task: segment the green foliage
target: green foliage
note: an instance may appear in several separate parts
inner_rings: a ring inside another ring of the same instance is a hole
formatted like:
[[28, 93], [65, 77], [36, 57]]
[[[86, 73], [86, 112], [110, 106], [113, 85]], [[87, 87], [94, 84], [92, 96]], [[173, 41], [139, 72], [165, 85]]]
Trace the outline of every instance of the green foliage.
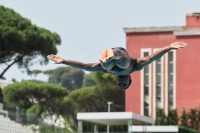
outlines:
[[178, 117], [177, 109], [169, 109], [168, 112], [167, 121], [167, 125], [178, 125], [179, 118]]
[[[60, 117], [58, 116], [62, 116], [69, 119], [70, 118], [76, 116], [76, 111], [74, 103], [67, 98], [69, 97], [62, 97], [64, 98], [59, 98], [48, 100], [48, 102], [45, 102], [45, 104], [42, 102], [36, 104], [29, 109], [28, 112], [27, 111], [29, 121], [36, 122], [39, 117], [39, 114], [43, 114], [41, 115], [45, 118], [52, 119], [52, 121], [53, 123], [53, 120], [56, 120]], [[74, 126], [74, 123], [70, 124], [72, 129], [76, 128]], [[76, 118], [73, 119], [76, 120]], [[54, 118], [53, 117], [54, 115]]]
[[[181, 130], [180, 133], [187, 132], [187, 131], [192, 133], [193, 132], [200, 129], [200, 106], [197, 108], [191, 108], [191, 109], [187, 111], [184, 108], [182, 111], [180, 117], [178, 117], [178, 114], [176, 109], [170, 109], [169, 108], [168, 113], [167, 117], [164, 113], [163, 109], [157, 109], [156, 120], [155, 125], [179, 125], [181, 126], [179, 130]], [[194, 129], [193, 131], [190, 129]], [[179, 123], [180, 121], [180, 125]]]
[[27, 74], [32, 76], [33, 74], [34, 76], [35, 79], [36, 77], [39, 73], [43, 73], [42, 72], [41, 70], [29, 70], [28, 69]]
[[96, 84], [97, 83], [93, 80], [92, 73], [90, 73], [86, 75], [85, 76], [83, 80], [83, 87], [90, 86], [95, 86]]
[[[99, 73], [93, 73], [89, 76], [91, 80], [96, 81], [97, 85], [94, 86], [85, 87], [71, 91], [68, 96], [66, 88], [60, 86], [55, 84], [50, 84], [42, 82], [36, 80], [30, 81], [25, 81], [18, 83], [14, 83], [5, 87], [5, 91], [9, 96], [5, 96], [10, 97], [9, 93], [13, 89], [14, 93], [11, 97], [19, 94], [17, 93], [21, 93], [24, 95], [21, 95], [22, 99], [28, 97], [28, 99], [26, 99], [31, 105], [27, 107], [25, 114], [26, 114], [28, 123], [38, 124], [38, 119], [42, 116], [45, 118], [49, 118], [53, 120], [51, 116], [56, 116], [57, 119], [61, 115], [67, 120], [72, 129], [76, 129], [77, 123], [76, 112], [107, 112], [108, 107], [107, 102], [110, 101], [114, 103], [111, 106], [111, 111], [124, 111], [125, 96], [125, 92], [120, 90], [116, 85], [115, 76], [109, 74]], [[74, 78], [80, 74], [78, 72], [70, 67], [62, 67], [54, 70], [44, 71], [44, 74], [46, 71], [48, 75], [50, 75], [52, 82], [61, 84], [61, 79], [64, 77], [63, 74], [68, 74], [73, 73], [70, 75]], [[112, 131], [120, 129], [120, 127], [112, 127]], [[15, 103], [13, 104], [18, 105], [18, 99], [14, 99]], [[12, 89], [7, 90], [7, 87]], [[18, 106], [21, 108], [24, 106]], [[29, 94], [27, 97], [27, 93]], [[9, 98], [6, 100], [10, 100]], [[75, 75], [75, 77], [72, 76]]]
[[46, 126], [44, 123], [42, 126], [41, 124], [40, 131], [42, 133], [76, 133], [69, 130], [67, 128], [63, 128], [55, 127], [53, 130], [51, 126], [46, 124]]
[[52, 74], [54, 70], [47, 70], [43, 71], [43, 73], [44, 74], [48, 75], [48, 76]]
[[197, 127], [197, 128], [195, 129], [200, 130], [200, 105], [197, 109], [197, 116], [196, 121], [198, 122], [196, 122], [198, 126]]
[[15, 78], [12, 78], [12, 82], [17, 82]]
[[81, 88], [83, 83], [84, 73], [84, 71], [79, 69], [71, 68], [73, 67], [67, 67], [70, 69], [67, 73], [63, 73], [61, 77], [61, 85], [67, 88], [68, 88], [69, 91], [71, 91], [75, 89]]
[[37, 94], [35, 95], [34, 96], [37, 101], [42, 102], [48, 102], [50, 100], [57, 98], [61, 98], [67, 96], [68, 92], [67, 92], [66, 88], [60, 86], [55, 84], [43, 83], [45, 84], [38, 84], [39, 88]]
[[116, 77], [113, 75], [107, 73], [95, 72], [93, 74], [92, 72], [95, 82], [97, 83], [97, 87], [95, 91], [100, 96], [102, 100], [105, 99], [106, 107], [108, 101], [112, 101], [113, 102], [112, 106], [111, 111], [124, 111], [125, 109], [125, 105], [124, 107], [125, 101], [125, 91], [120, 90], [116, 84]]
[[200, 120], [196, 119], [198, 118], [198, 109], [197, 108], [193, 108], [189, 110], [188, 115], [188, 127], [196, 129], [199, 129], [199, 124]]
[[0, 78], [1, 78], [6, 71], [14, 64], [17, 64], [19, 68], [23, 68], [27, 69], [31, 66], [36, 63], [43, 65], [47, 64], [49, 60], [46, 57], [49, 53], [56, 54], [57, 50], [56, 45], [60, 44], [61, 40], [58, 34], [37, 26], [32, 24], [31, 21], [23, 17], [17, 13], [13, 10], [9, 8], [3, 7], [5, 6], [0, 6], [0, 43], [1, 41], [0, 50], [0, 64], [8, 65], [1, 71]]
[[186, 111], [184, 108], [183, 110], [180, 118], [181, 122], [181, 126], [186, 126], [184, 127], [192, 128], [198, 130], [200, 130], [200, 106], [196, 108], [192, 108]]
[[19, 83], [17, 82], [12, 84], [11, 84], [7, 86], [3, 89], [3, 93], [4, 97], [5, 100], [10, 102], [22, 108], [27, 109], [31, 107], [34, 103], [33, 102], [34, 98], [33, 100], [33, 94], [35, 90], [37, 87], [38, 86], [34, 83], [30, 82], [23, 82]]
[[156, 118], [155, 125], [167, 125], [167, 116], [165, 114], [163, 109], [157, 108], [156, 111]]
[[71, 67], [60, 67], [53, 70], [48, 70], [43, 72], [44, 74], [48, 74], [49, 75], [49, 79], [47, 80], [51, 83], [54, 83], [59, 84], [64, 87], [65, 87], [70, 91], [75, 90], [73, 89], [81, 88], [83, 83], [84, 75], [84, 71], [82, 70]]
[[101, 112], [105, 106], [104, 107], [105, 101], [103, 100], [102, 99], [98, 93], [95, 93], [96, 87], [85, 87], [77, 90], [72, 91], [68, 96], [69, 99], [73, 101], [76, 105], [77, 109], [78, 110], [82, 112], [91, 112], [96, 111]]
[[75, 90], [69, 94], [68, 98], [75, 102], [79, 111], [89, 112], [93, 112], [95, 111], [99, 112], [103, 112], [107, 111], [107, 103], [108, 101], [112, 101], [113, 102], [112, 106], [111, 111], [124, 111], [124, 105], [125, 93], [117, 88], [114, 80], [109, 80], [112, 78], [109, 76], [105, 75], [101, 73], [93, 73], [98, 75], [94, 75], [99, 77], [98, 78], [98, 79], [102, 79], [105, 81], [107, 79], [109, 85], [107, 87], [106, 85], [104, 86], [98, 84], [104, 84], [100, 82], [96, 82], [98, 83], [97, 86], [86, 87], [76, 90]]
[[48, 82], [49, 81], [51, 83], [61, 84], [60, 80], [61, 82], [61, 78], [62, 74], [66, 72], [66, 74], [69, 70], [68, 67], [59, 67], [53, 70], [47, 70], [42, 73], [50, 75], [49, 76]]
[[40, 80], [24, 80], [22, 81], [33, 82], [37, 84], [39, 84], [48, 83]]
[[9, 85], [4, 88], [3, 91], [5, 101], [8, 101], [18, 107], [24, 110], [23, 122], [26, 123], [27, 121], [26, 115], [28, 109], [28, 114], [31, 114], [28, 116], [28, 120], [34, 121], [33, 118], [39, 117], [43, 114], [47, 114], [50, 115], [55, 114], [59, 114], [58, 106], [60, 102], [65, 97], [68, 95], [67, 89], [54, 84], [45, 83], [41, 84], [37, 84], [34, 82], [22, 81], [24, 82], [16, 83], [18, 82]]
[[181, 126], [187, 127], [188, 125], [188, 117], [187, 113], [185, 109], [183, 109], [183, 110], [180, 117], [181, 122]]
[[29, 128], [35, 133], [37, 133], [37, 127], [36, 126], [32, 124], [33, 125], [28, 125], [28, 129]]
[[[113, 102], [110, 109], [115, 112], [120, 111], [124, 111], [125, 96], [125, 92], [118, 89], [115, 83], [115, 77], [107, 74], [105, 75], [102, 73], [91, 73], [97, 78], [95, 79], [94, 79], [97, 84], [96, 86], [84, 87], [77, 90], [72, 91], [68, 96], [69, 100], [70, 100], [75, 104], [76, 110], [75, 112], [106, 112], [108, 111], [108, 107], [107, 102], [109, 101]], [[73, 121], [77, 124], [74, 118], [73, 116]], [[100, 82], [102, 81], [106, 81], [108, 83]]]
[[76, 110], [77, 112], [76, 108], [75, 103], [68, 98], [69, 97], [64, 97], [64, 99], [57, 104], [57, 107], [59, 114], [68, 118], [69, 118], [76, 115], [77, 114]]
[[181, 126], [179, 126], [179, 133], [197, 133], [197, 131], [193, 129]]
[[178, 117], [178, 114], [176, 109], [169, 109], [168, 111], [168, 115], [165, 114], [163, 109], [157, 108], [156, 111], [156, 118], [155, 125], [178, 125], [178, 119], [179, 121]]
[[38, 104], [34, 104], [33, 106], [28, 109], [26, 113], [27, 117], [27, 119], [29, 122], [30, 123], [34, 124], [38, 124], [38, 119], [40, 118], [36, 115], [39, 114], [40, 110], [40, 107], [39, 109]]
[[[34, 103], [47, 101], [51, 99], [60, 97], [67, 96], [67, 91], [66, 89], [55, 84], [44, 83], [42, 84], [37, 84], [34, 82], [23, 81], [18, 83], [18, 82], [11, 84], [7, 86], [3, 89], [4, 98], [9, 101], [17, 105], [22, 108], [26, 108], [25, 107], [26, 104], [28, 107], [28, 108], [33, 105]], [[29, 104], [30, 106], [28, 106]], [[24, 104], [25, 102], [25, 105]]]
[[100, 89], [104, 88], [103, 89], [111, 88], [115, 87], [113, 88], [117, 88], [116, 82], [116, 78], [115, 76], [108, 73], [96, 72], [91, 73], [93, 74], [93, 78], [94, 80], [97, 84], [98, 88], [102, 88]]
[[60, 108], [62, 108], [63, 104], [62, 105], [60, 104], [64, 102], [60, 102], [67, 96], [67, 92], [65, 88], [59, 86], [54, 84], [40, 84], [40, 87], [43, 89], [40, 89], [38, 93], [35, 97], [35, 101], [38, 101], [38, 105], [37, 103], [33, 109], [28, 113], [35, 113], [39, 118], [42, 114], [46, 119], [47, 117], [52, 119], [53, 114], [55, 117], [56, 115], [56, 119], [58, 119], [59, 115], [62, 115], [60, 111]]
[[65, 97], [57, 103], [55, 108], [56, 108], [57, 115], [59, 116], [60, 115], [64, 117], [65, 119], [65, 123], [66, 127], [68, 124], [68, 126], [70, 125], [72, 129], [75, 129], [77, 126], [77, 122], [76, 124], [77, 119], [76, 117], [77, 113], [77, 109], [74, 102], [67, 97]]

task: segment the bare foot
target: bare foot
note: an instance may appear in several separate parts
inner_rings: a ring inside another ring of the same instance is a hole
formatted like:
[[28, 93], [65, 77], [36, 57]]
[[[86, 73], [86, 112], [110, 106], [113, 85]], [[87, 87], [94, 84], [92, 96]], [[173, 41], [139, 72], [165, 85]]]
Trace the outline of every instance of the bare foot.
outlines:
[[179, 42], [175, 42], [170, 45], [172, 47], [170, 48], [176, 49], [185, 48], [188, 44], [187, 43]]
[[110, 47], [110, 49], [106, 49], [102, 50], [102, 51], [99, 56], [99, 60], [104, 63], [109, 61], [113, 59], [114, 55], [113, 51]]

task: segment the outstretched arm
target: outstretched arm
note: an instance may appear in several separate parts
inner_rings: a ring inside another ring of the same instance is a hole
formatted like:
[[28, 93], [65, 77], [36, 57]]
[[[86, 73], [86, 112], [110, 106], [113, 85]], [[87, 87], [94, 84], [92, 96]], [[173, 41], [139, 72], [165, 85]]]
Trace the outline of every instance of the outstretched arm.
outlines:
[[160, 58], [166, 53], [173, 49], [178, 49], [186, 47], [188, 44], [180, 42], [175, 42], [170, 45], [160, 49], [151, 55], [145, 57], [139, 58], [137, 60], [137, 67], [136, 65], [137, 69], [141, 70], [139, 69], [141, 69], [145, 66], [148, 65], [154, 61]]
[[102, 68], [101, 64], [100, 62], [96, 63], [87, 63], [87, 64], [80, 62], [72, 60], [63, 59], [62, 57], [51, 54], [52, 55], [48, 55], [47, 58], [53, 61], [54, 61], [55, 64], [63, 64], [71, 66], [75, 68], [82, 69], [88, 71], [95, 71], [106, 72], [106, 70]]

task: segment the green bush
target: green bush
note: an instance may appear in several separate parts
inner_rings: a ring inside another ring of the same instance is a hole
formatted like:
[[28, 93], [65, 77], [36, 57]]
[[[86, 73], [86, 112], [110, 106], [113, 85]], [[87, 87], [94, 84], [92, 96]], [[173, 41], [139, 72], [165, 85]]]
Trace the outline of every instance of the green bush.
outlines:
[[181, 126], [179, 126], [179, 133], [197, 133], [197, 131], [193, 129]]

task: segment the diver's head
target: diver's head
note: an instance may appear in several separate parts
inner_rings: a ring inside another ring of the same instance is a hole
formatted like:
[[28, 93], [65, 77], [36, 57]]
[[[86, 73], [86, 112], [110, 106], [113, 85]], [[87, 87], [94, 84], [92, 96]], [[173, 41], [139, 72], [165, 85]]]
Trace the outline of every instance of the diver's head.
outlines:
[[131, 82], [132, 82], [131, 77], [130, 75], [127, 75], [123, 76], [118, 76], [116, 77], [116, 81], [118, 86], [121, 90], [125, 90], [130, 86]]

